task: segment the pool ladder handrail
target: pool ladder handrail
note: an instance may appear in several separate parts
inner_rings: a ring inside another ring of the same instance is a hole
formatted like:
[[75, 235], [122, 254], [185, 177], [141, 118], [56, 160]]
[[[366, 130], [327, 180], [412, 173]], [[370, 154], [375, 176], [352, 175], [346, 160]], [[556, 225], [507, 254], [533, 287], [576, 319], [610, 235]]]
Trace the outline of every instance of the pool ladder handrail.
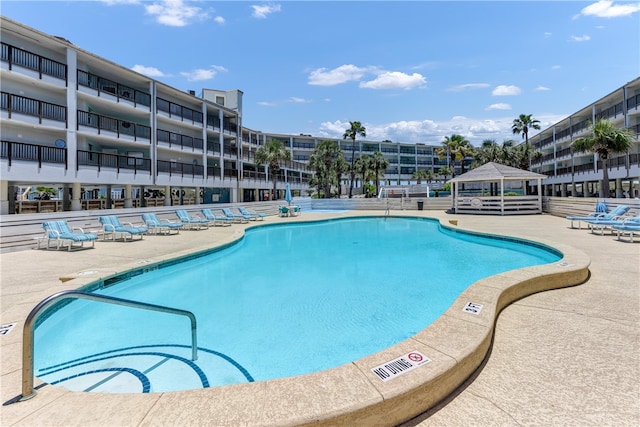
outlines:
[[37, 392], [34, 388], [34, 360], [33, 356], [34, 340], [33, 325], [40, 312], [62, 299], [71, 298], [82, 299], [119, 305], [124, 306], [187, 316], [191, 322], [192, 350], [192, 360], [197, 360], [197, 328], [195, 315], [190, 311], [158, 305], [86, 292], [69, 290], [59, 292], [48, 297], [43, 300], [34, 307], [27, 317], [23, 329], [23, 347], [22, 370], [22, 394], [18, 401], [24, 401], [30, 399], [35, 396]]

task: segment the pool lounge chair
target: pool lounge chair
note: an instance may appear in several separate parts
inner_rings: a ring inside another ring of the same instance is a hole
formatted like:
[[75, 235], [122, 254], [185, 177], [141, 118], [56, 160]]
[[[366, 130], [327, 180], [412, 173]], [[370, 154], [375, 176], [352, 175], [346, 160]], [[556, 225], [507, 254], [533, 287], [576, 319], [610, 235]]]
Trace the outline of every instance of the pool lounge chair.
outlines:
[[233, 220], [226, 217], [227, 216], [216, 215], [211, 209], [207, 208], [203, 208], [201, 211], [204, 217], [208, 220], [215, 226], [228, 226], [232, 225]]
[[167, 219], [163, 220], [160, 220], [155, 213], [146, 213], [142, 214], [142, 218], [145, 223], [149, 233], [154, 234], [170, 234], [174, 232], [179, 235], [179, 231], [185, 226], [181, 223], [173, 222]]
[[202, 218], [198, 216], [192, 216], [187, 210], [183, 209], [179, 209], [175, 211], [175, 212], [181, 222], [185, 225], [185, 229], [194, 229], [198, 230], [208, 228], [209, 224], [209, 220]]
[[631, 224], [630, 222], [626, 224], [614, 225], [611, 227], [617, 231], [617, 236], [618, 240], [622, 240], [621, 237], [625, 234], [629, 234], [629, 239], [630, 243], [634, 243], [634, 234], [640, 235], [640, 224], [636, 223]]
[[619, 205], [610, 212], [609, 213], [597, 212], [584, 216], [570, 216], [564, 217], [571, 221], [571, 228], [575, 228], [574, 225], [574, 221], [578, 221], [578, 229], [581, 229], [581, 222], [585, 221], [602, 220], [612, 220], [617, 217], [625, 215], [630, 209], [630, 207], [625, 205]]
[[599, 230], [601, 235], [604, 235], [605, 230], [610, 229], [613, 235], [613, 226], [620, 225], [640, 225], [640, 214], [634, 216], [621, 216], [612, 218], [611, 220], [599, 219], [587, 221], [587, 225], [591, 230], [591, 232], [595, 234], [596, 230]]
[[291, 205], [290, 207], [289, 205], [290, 213], [293, 216], [297, 216], [301, 214], [301, 207], [296, 205]]
[[266, 214], [253, 211], [249, 211], [244, 207], [238, 207], [238, 211], [243, 215], [248, 216], [250, 219], [255, 220], [263, 220], [266, 216]]
[[230, 208], [222, 208], [222, 211], [226, 218], [233, 220], [235, 222], [241, 223], [245, 223], [249, 221], [251, 219], [250, 217], [246, 215], [236, 214], [232, 212]]
[[44, 235], [38, 239], [38, 249], [40, 249], [41, 243], [46, 243], [47, 251], [51, 246], [51, 242], [55, 243], [56, 249], [68, 245], [68, 250], [70, 252], [75, 242], [80, 244], [77, 247], [82, 247], [85, 242], [91, 242], [93, 247], [95, 246], [95, 242], [98, 238], [96, 234], [89, 233], [85, 233], [83, 229], [79, 227], [70, 228], [66, 220], [59, 220], [57, 221], [45, 221], [42, 225], [45, 231]]
[[99, 221], [102, 226], [103, 239], [111, 238], [111, 240], [116, 240], [120, 236], [125, 242], [128, 238], [132, 241], [135, 236], [139, 236], [141, 240], [148, 230], [147, 228], [142, 226], [138, 227], [129, 222], [124, 225], [122, 224], [117, 216], [113, 215], [109, 215], [105, 216], [100, 216]]

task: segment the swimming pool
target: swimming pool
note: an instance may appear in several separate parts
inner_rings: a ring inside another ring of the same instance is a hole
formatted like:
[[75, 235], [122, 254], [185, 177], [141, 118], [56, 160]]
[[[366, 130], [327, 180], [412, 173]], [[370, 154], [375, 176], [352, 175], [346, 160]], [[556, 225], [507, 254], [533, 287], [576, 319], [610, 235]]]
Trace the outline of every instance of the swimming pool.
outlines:
[[436, 221], [413, 218], [345, 218], [308, 224], [266, 226], [250, 230], [239, 243], [218, 252], [134, 277], [95, 292], [190, 310], [198, 316], [199, 358], [195, 363], [189, 360], [189, 339], [185, 322], [166, 315], [77, 301], [51, 315], [36, 330], [36, 375], [45, 381], [77, 390], [117, 392], [163, 391], [206, 387], [302, 374], [334, 367], [379, 351], [415, 334], [441, 315], [465, 288], [478, 279], [516, 268], [553, 262], [559, 259], [559, 253], [539, 245], [517, 243], [507, 239], [494, 239], [442, 230]]

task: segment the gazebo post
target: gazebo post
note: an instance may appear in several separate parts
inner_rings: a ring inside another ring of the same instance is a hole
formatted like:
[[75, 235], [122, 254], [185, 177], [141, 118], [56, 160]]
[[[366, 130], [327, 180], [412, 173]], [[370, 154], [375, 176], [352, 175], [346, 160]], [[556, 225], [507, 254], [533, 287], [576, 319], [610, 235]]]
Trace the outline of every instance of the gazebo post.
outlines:
[[504, 215], [504, 177], [501, 177], [500, 182], [500, 201], [501, 215]]

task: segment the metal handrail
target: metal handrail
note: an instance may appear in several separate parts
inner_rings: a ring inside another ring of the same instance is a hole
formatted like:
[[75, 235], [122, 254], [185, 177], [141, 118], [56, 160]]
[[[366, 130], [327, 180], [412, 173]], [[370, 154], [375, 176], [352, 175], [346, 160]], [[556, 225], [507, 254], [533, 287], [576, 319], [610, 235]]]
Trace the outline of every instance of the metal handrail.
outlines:
[[22, 390], [22, 394], [19, 401], [24, 401], [36, 396], [36, 392], [33, 385], [34, 381], [34, 362], [33, 353], [34, 343], [33, 324], [40, 312], [60, 300], [68, 298], [75, 298], [107, 303], [173, 314], [183, 315], [189, 317], [191, 324], [192, 346], [192, 360], [197, 360], [197, 338], [196, 319], [194, 314], [189, 311], [119, 298], [80, 291], [62, 291], [46, 298], [35, 306], [26, 318], [23, 330]]

